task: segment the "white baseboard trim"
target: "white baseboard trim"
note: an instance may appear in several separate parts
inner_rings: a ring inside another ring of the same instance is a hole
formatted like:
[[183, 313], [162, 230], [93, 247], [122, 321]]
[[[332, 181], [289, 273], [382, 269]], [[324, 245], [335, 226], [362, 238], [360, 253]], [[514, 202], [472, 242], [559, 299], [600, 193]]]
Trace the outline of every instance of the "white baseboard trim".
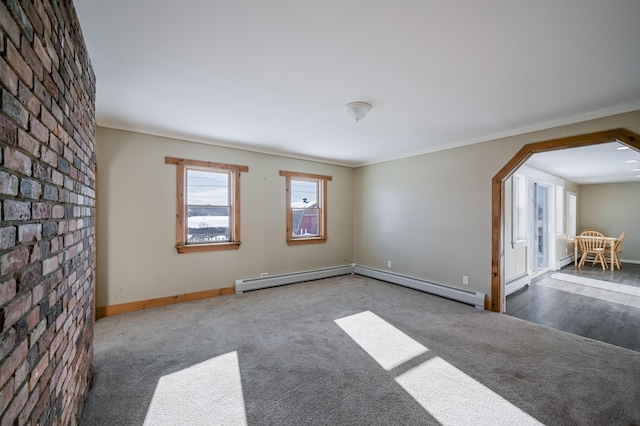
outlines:
[[531, 281], [531, 277], [527, 274], [519, 277], [512, 280], [505, 284], [505, 297], [524, 287], [525, 286], [529, 285]]
[[639, 264], [640, 264], [640, 260], [621, 259], [620, 259], [620, 262], [624, 263]]
[[482, 293], [460, 289], [412, 277], [352, 264], [319, 269], [264, 277], [259, 277], [235, 280], [235, 293], [240, 294], [246, 291], [255, 290], [296, 283], [344, 275], [355, 273], [364, 276], [426, 292], [475, 306], [476, 308], [484, 310], [485, 293]]

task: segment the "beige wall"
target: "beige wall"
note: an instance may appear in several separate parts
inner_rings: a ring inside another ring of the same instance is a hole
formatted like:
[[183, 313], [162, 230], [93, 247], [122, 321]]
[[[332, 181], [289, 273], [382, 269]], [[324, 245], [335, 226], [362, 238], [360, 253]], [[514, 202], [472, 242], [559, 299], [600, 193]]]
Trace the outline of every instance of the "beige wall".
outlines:
[[[640, 133], [640, 111], [610, 117], [354, 169], [104, 128], [97, 129], [97, 154], [99, 170], [98, 265], [97, 307], [232, 286], [235, 279], [258, 276], [262, 272], [273, 274], [353, 263], [387, 270], [387, 261], [392, 260], [392, 271], [452, 286], [484, 292], [491, 297], [491, 179], [524, 144], [621, 127]], [[238, 251], [180, 254], [175, 251], [175, 166], [163, 164], [165, 156], [215, 161], [249, 166], [250, 172], [242, 174], [242, 246]], [[284, 179], [277, 174], [281, 169], [331, 175], [333, 179], [329, 184], [329, 240], [326, 244], [290, 247], [285, 244]], [[470, 276], [470, 286], [462, 286], [462, 275]], [[631, 252], [625, 241], [625, 256]]]
[[581, 226], [592, 228], [609, 236], [619, 236], [622, 231], [627, 231], [625, 237], [621, 259], [640, 263], [640, 182], [635, 183], [599, 184], [581, 186], [581, 196], [580, 208], [582, 212]]
[[[259, 276], [262, 271], [274, 274], [339, 265], [352, 262], [353, 169], [314, 162], [286, 158], [99, 127], [97, 131], [97, 151], [99, 178], [97, 307], [233, 286], [236, 279]], [[241, 176], [241, 246], [239, 250], [216, 252], [178, 254], [175, 247], [176, 166], [165, 164], [165, 156], [247, 165], [250, 171]], [[285, 178], [278, 175], [280, 169], [333, 176], [333, 180], [328, 183], [328, 241], [324, 244], [288, 247], [285, 241]]]
[[[529, 143], [621, 127], [640, 133], [640, 111], [600, 119], [501, 139], [493, 141], [359, 168], [355, 170], [354, 195], [354, 259], [357, 264], [384, 269], [388, 260], [393, 260], [393, 271], [432, 281], [486, 293], [490, 299], [491, 287], [491, 180], [522, 146]], [[461, 284], [463, 273], [471, 278], [469, 287]]]

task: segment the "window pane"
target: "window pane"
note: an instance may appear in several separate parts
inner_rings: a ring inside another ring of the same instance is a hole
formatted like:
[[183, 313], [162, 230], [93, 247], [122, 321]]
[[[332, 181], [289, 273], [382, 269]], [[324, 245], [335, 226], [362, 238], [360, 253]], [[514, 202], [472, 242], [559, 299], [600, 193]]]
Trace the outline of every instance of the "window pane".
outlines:
[[187, 169], [187, 205], [215, 206], [229, 206], [229, 174], [222, 172], [213, 172]]
[[318, 223], [319, 211], [316, 209], [292, 209], [292, 237], [302, 237], [319, 236], [318, 227]]
[[556, 185], [556, 220], [555, 224], [556, 234], [561, 234], [564, 232], [564, 228], [563, 224], [564, 220], [564, 188], [560, 185]]
[[291, 208], [299, 209], [310, 208], [318, 208], [318, 181], [313, 181], [297, 180], [291, 179]]
[[188, 212], [188, 220], [187, 243], [208, 243], [218, 241], [224, 242], [230, 240], [229, 226], [230, 224], [229, 217], [230, 207], [213, 207], [187, 206]]
[[514, 190], [515, 194], [514, 196], [515, 206], [515, 215], [513, 227], [515, 235], [514, 241], [522, 241], [527, 239], [527, 193], [526, 180], [525, 176], [519, 175], [514, 175], [514, 182], [515, 186]]

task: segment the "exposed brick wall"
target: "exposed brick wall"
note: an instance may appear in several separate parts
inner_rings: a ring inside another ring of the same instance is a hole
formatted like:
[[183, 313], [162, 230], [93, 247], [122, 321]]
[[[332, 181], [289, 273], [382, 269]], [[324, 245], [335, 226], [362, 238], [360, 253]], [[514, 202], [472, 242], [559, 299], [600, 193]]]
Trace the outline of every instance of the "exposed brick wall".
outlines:
[[85, 398], [91, 375], [94, 301], [95, 229], [95, 117], [95, 81], [73, 4], [70, 0], [2, 0], [0, 10], [0, 333], [0, 424], [75, 424]]

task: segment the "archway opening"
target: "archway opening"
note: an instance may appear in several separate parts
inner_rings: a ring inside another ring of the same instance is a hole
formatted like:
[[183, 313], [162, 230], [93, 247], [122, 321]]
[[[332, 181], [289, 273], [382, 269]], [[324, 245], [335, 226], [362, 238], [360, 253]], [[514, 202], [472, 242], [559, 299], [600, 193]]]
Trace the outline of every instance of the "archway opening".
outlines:
[[505, 166], [496, 174], [492, 180], [492, 280], [490, 310], [503, 313], [506, 304], [504, 276], [504, 237], [503, 228], [504, 214], [505, 182], [532, 154], [544, 152], [614, 142], [619, 142], [640, 152], [640, 135], [623, 128], [533, 143], [523, 146]]

